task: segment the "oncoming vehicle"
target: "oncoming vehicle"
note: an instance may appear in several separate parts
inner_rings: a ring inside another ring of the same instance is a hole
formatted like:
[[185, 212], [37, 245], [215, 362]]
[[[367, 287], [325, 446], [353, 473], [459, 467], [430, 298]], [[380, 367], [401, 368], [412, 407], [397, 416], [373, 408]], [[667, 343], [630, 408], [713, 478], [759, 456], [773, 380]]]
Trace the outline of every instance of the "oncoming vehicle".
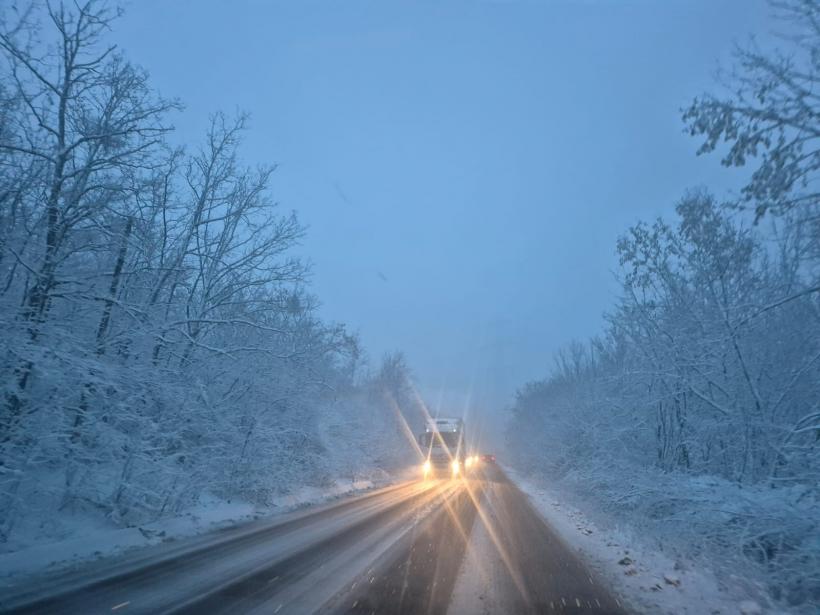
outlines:
[[467, 455], [463, 420], [459, 418], [437, 418], [428, 421], [424, 433], [420, 434], [418, 438], [420, 446], [426, 457], [422, 470], [424, 478], [450, 476], [454, 478], [458, 477], [478, 459]]
[[485, 462], [493, 463], [497, 460], [496, 459], [494, 454], [484, 454], [480, 456], [480, 459]]

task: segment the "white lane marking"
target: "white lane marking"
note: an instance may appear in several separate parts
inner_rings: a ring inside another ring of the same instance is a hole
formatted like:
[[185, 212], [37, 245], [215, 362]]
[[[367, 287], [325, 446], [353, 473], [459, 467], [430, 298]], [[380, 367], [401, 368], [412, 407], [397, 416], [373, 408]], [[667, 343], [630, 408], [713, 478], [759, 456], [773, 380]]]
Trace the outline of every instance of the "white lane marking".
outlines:
[[119, 610], [117, 609], [123, 608], [129, 605], [131, 601], [128, 601], [121, 603], [112, 607], [111, 610], [114, 611]]
[[600, 609], [601, 605], [598, 599], [596, 597], [595, 601], [598, 607], [599, 607]]
[[274, 611], [274, 614], [279, 612], [281, 609], [283, 605], [281, 602], [276, 608]]
[[578, 607], [580, 608], [581, 607], [581, 603], [579, 599], [576, 597], [575, 601], [577, 606]]

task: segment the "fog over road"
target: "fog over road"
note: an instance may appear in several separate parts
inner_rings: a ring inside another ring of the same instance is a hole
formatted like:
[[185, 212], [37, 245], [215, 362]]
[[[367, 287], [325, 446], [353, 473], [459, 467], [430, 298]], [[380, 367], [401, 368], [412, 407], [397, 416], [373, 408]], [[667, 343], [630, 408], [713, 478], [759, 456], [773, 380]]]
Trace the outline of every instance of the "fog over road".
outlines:
[[464, 479], [403, 483], [330, 504], [216, 533], [172, 546], [63, 573], [1, 601], [0, 610], [17, 613], [314, 613], [388, 614], [625, 613], [618, 600], [601, 586], [580, 560], [543, 521], [520, 490], [495, 465], [485, 465]]

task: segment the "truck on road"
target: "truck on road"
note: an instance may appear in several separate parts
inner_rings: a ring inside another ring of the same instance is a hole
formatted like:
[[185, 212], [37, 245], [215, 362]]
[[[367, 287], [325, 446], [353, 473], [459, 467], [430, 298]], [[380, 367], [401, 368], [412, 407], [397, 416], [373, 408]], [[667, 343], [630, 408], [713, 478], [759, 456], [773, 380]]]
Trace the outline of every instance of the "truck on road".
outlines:
[[460, 418], [450, 418], [442, 417], [428, 420], [425, 426], [425, 432], [420, 434], [418, 438], [421, 449], [425, 455], [425, 459], [422, 469], [424, 478], [451, 476], [455, 478], [462, 474], [475, 460], [467, 454], [467, 449], [464, 421]]

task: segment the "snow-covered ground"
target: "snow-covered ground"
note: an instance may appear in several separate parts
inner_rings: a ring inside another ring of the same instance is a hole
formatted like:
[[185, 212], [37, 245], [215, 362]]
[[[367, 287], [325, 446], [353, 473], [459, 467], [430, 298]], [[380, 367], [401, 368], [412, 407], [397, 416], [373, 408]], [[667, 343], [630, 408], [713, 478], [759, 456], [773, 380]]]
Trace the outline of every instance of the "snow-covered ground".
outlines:
[[326, 487], [304, 486], [278, 498], [269, 507], [261, 507], [235, 500], [229, 502], [212, 497], [203, 497], [199, 505], [177, 516], [133, 527], [117, 527], [112, 523], [104, 523], [99, 516], [77, 516], [60, 518], [60, 539], [46, 538], [40, 533], [18, 533], [22, 538], [15, 542], [5, 544], [0, 557], [0, 584], [6, 584], [19, 577], [60, 569], [82, 562], [117, 555], [127, 550], [141, 548], [217, 530], [275, 514], [280, 514], [305, 506], [319, 503], [386, 484], [391, 481], [386, 477], [382, 481], [366, 480], [338, 480]]
[[[206, 489], [195, 498], [196, 503], [183, 508], [179, 514], [166, 514], [159, 518], [136, 515], [128, 519], [114, 517], [91, 498], [84, 498], [72, 506], [58, 509], [54, 494], [60, 494], [64, 476], [58, 472], [42, 472], [29, 482], [33, 487], [29, 489], [7, 540], [0, 543], [0, 586], [23, 581], [21, 577], [54, 571], [78, 564], [169, 541], [202, 534], [365, 490], [417, 477], [411, 449], [397, 424], [395, 416], [362, 394], [350, 399], [344, 397], [318, 409], [314, 437], [316, 453], [312, 458], [304, 451], [262, 450], [260, 457], [275, 461], [267, 479], [250, 482], [244, 493], [265, 492], [264, 497], [225, 497], [225, 490]], [[98, 468], [90, 481], [92, 487], [117, 479]], [[145, 476], [162, 473], [164, 468], [158, 465], [147, 470]], [[216, 471], [203, 477], [219, 478]], [[253, 469], [257, 471], [266, 463], [257, 463]], [[144, 480], [150, 488], [150, 478]]]
[[611, 588], [638, 613], [670, 615], [742, 615], [787, 614], [782, 608], [772, 606], [763, 588], [735, 575], [730, 570], [714, 570], [704, 567], [703, 563], [672, 557], [653, 548], [625, 527], [599, 527], [580, 511], [567, 503], [556, 490], [505, 466], [504, 471], [529, 497], [534, 506], [569, 545], [576, 549], [600, 577], [609, 581]]

